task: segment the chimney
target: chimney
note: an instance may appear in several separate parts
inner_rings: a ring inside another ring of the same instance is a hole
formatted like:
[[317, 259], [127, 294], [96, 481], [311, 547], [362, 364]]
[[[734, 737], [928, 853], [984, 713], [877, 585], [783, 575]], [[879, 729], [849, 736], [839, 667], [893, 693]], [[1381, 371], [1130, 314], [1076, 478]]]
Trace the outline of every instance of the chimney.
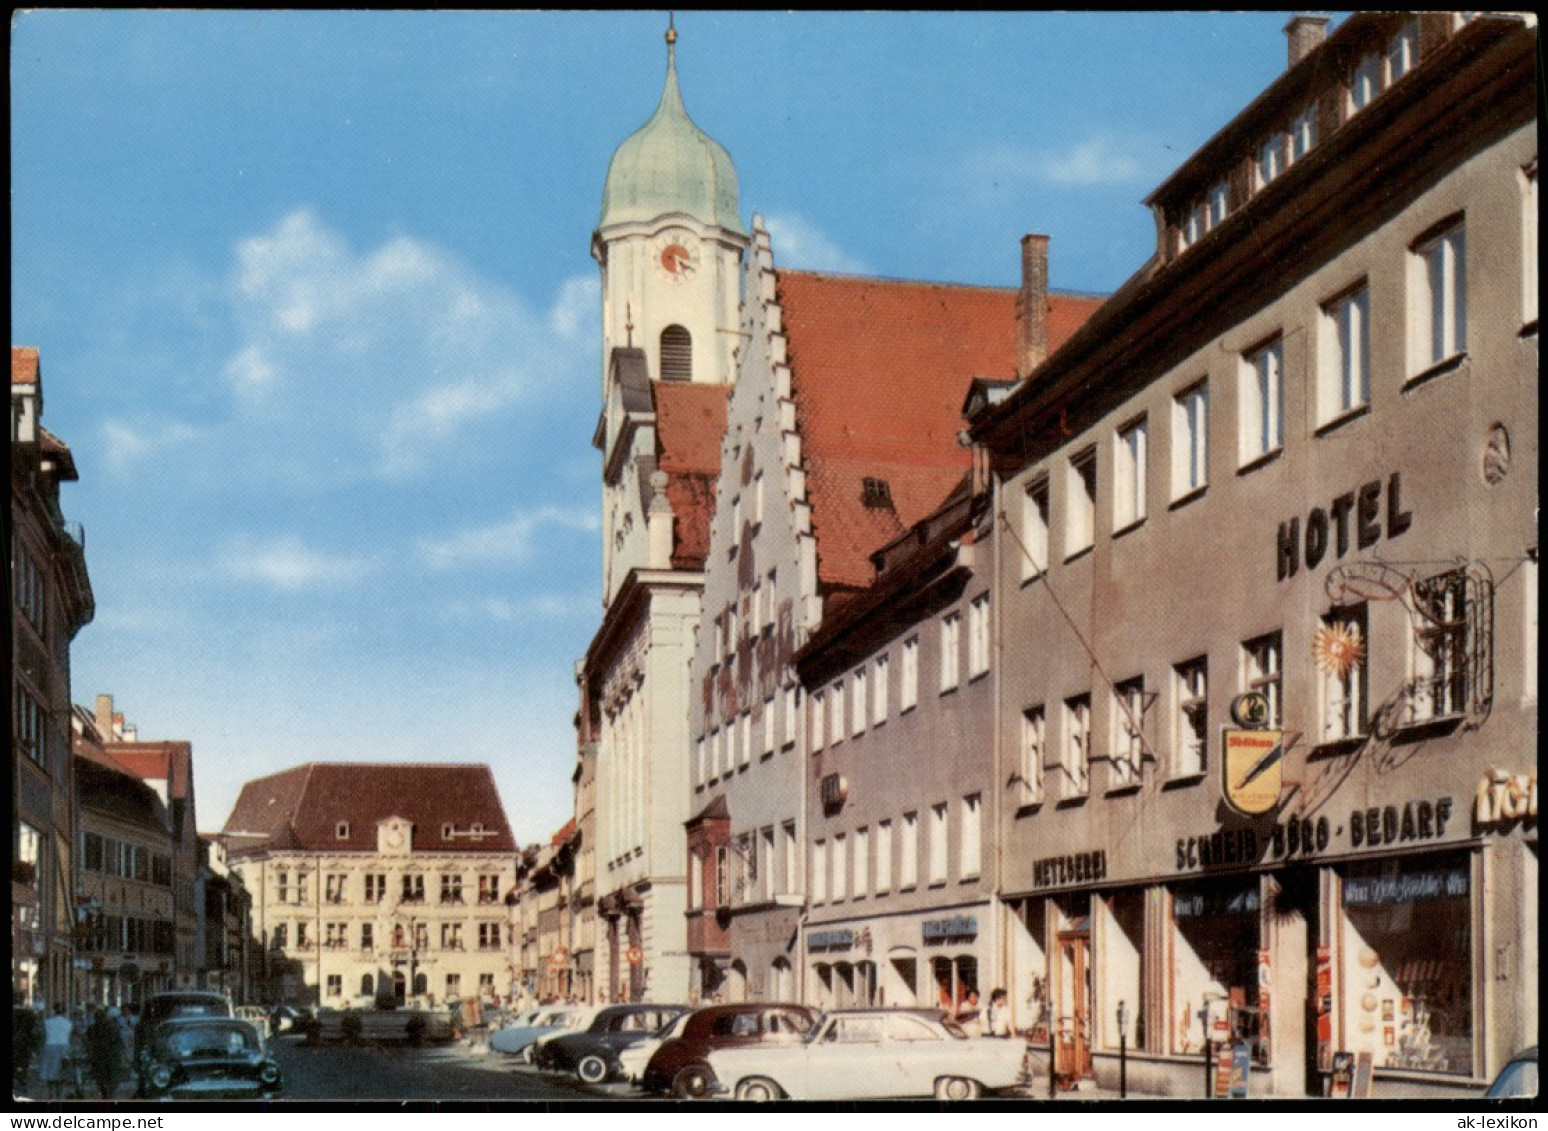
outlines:
[[1049, 236], [1042, 234], [1027, 234], [1021, 239], [1022, 259], [1022, 280], [1016, 303], [1017, 331], [1017, 377], [1024, 378], [1046, 358], [1048, 349], [1047, 330], [1048, 296], [1048, 254]]
[[104, 742], [110, 742], [114, 740], [113, 726], [113, 699], [111, 695], [105, 694], [98, 694], [95, 699], [94, 720]]
[[1324, 41], [1329, 21], [1328, 17], [1309, 15], [1297, 15], [1291, 19], [1284, 29], [1288, 42], [1288, 67], [1293, 68]]

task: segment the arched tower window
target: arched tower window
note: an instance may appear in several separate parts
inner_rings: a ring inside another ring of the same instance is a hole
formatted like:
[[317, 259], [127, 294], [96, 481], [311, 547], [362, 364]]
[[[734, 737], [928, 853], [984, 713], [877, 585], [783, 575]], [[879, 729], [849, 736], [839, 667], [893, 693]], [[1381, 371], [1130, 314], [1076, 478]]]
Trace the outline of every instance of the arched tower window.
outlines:
[[660, 336], [661, 379], [668, 381], [692, 381], [692, 340], [690, 332], [680, 325], [675, 324], [665, 328]]

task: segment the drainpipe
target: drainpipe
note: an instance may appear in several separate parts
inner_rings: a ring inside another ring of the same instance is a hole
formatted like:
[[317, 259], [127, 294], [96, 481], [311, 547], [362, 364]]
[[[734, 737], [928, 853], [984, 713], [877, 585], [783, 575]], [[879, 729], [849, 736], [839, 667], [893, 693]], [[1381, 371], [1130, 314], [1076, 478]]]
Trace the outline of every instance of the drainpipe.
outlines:
[[1005, 774], [1004, 769], [1003, 715], [1004, 687], [1004, 595], [1006, 588], [1002, 583], [1004, 533], [999, 529], [1001, 512], [1001, 483], [988, 463], [988, 453], [980, 447], [974, 447], [973, 458], [983, 461], [984, 476], [990, 497], [990, 535], [992, 542], [990, 588], [992, 617], [991, 622], [992, 703], [991, 708], [992, 777], [989, 792], [993, 807], [989, 814], [992, 847], [990, 861], [989, 917], [994, 934], [991, 943], [999, 953], [999, 977], [996, 984], [1006, 987], [1014, 1032], [1015, 971], [1010, 952], [1011, 936], [1006, 919], [1006, 910], [1001, 900], [1003, 856]]

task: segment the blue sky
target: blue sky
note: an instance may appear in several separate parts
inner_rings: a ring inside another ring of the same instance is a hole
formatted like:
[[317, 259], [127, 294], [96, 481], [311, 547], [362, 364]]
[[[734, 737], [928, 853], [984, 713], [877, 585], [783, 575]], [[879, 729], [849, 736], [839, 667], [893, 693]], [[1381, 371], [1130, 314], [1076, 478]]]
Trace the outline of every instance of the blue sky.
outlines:
[[[599, 457], [588, 443], [600, 405], [599, 289], [588, 247], [612, 150], [653, 111], [665, 72], [662, 13], [39, 11], [12, 16], [12, 342], [41, 348], [46, 425], [73, 447], [82, 480], [65, 488], [66, 518], [83, 523], [98, 613], [72, 648], [75, 701], [108, 691], [144, 737], [193, 741], [201, 829], [221, 827], [243, 781], [309, 760], [489, 761], [519, 839], [544, 838], [570, 815], [575, 665], [600, 618]], [[1285, 68], [1284, 14], [686, 13], [679, 18], [678, 72], [690, 114], [733, 154], [744, 216], [765, 215], [783, 266], [1015, 286], [1020, 234], [1049, 232], [1054, 288], [1110, 292], [1143, 262], [1155, 236], [1143, 198]]]

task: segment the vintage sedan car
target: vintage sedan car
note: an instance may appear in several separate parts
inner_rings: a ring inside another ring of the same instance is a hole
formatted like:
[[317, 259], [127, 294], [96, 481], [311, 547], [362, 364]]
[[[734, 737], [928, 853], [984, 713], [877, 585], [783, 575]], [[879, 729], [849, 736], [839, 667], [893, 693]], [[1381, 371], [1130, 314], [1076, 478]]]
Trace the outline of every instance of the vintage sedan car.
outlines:
[[1501, 1070], [1485, 1093], [1484, 1098], [1495, 1099], [1512, 1099], [1535, 1098], [1539, 1095], [1538, 1064], [1538, 1048], [1533, 1046], [1516, 1054]]
[[604, 1007], [598, 1011], [584, 1030], [551, 1037], [536, 1048], [535, 1057], [538, 1066], [547, 1070], [572, 1073], [584, 1083], [599, 1084], [619, 1076], [618, 1054], [624, 1049], [650, 1037], [690, 1008], [684, 1005], [622, 1004]]
[[261, 1030], [251, 1022], [225, 1017], [184, 1017], [159, 1023], [138, 1058], [137, 1068], [139, 1096], [151, 1099], [256, 1099], [276, 1096], [282, 1089], [282, 1071], [268, 1053]]
[[1012, 1087], [1022, 1079], [1025, 1043], [1011, 1038], [970, 1038], [954, 1021], [937, 1010], [849, 1010], [825, 1013], [798, 1044], [762, 1044], [709, 1051], [707, 1061], [716, 1078], [710, 1086], [712, 1094], [729, 1095], [742, 1102], [761, 1102], [786, 1097], [798, 1100], [826, 1100], [928, 1096], [949, 1100], [975, 1099], [986, 1092]]
[[229, 998], [220, 993], [208, 991], [167, 991], [153, 994], [146, 1000], [135, 1028], [134, 1052], [137, 1058], [162, 1023], [173, 1019], [190, 1017], [207, 1018], [233, 1018], [234, 1010]]
[[569, 1031], [587, 1024], [595, 1011], [587, 1007], [571, 1006], [550, 1006], [537, 1009], [515, 1018], [513, 1022], [491, 1035], [488, 1046], [494, 1051], [518, 1057], [526, 1063], [532, 1063], [535, 1049], [544, 1038]]
[[[656, 1038], [631, 1048], [622, 1057], [624, 1074], [633, 1078], [648, 1092], [669, 1093], [679, 1099], [703, 1099], [714, 1079], [707, 1057], [712, 1050], [763, 1045], [798, 1045], [817, 1019], [817, 1011], [801, 1005], [781, 1003], [741, 1003], [706, 1007], [689, 1014]], [[638, 1074], [630, 1072], [630, 1060], [638, 1060], [644, 1052], [645, 1058]]]

